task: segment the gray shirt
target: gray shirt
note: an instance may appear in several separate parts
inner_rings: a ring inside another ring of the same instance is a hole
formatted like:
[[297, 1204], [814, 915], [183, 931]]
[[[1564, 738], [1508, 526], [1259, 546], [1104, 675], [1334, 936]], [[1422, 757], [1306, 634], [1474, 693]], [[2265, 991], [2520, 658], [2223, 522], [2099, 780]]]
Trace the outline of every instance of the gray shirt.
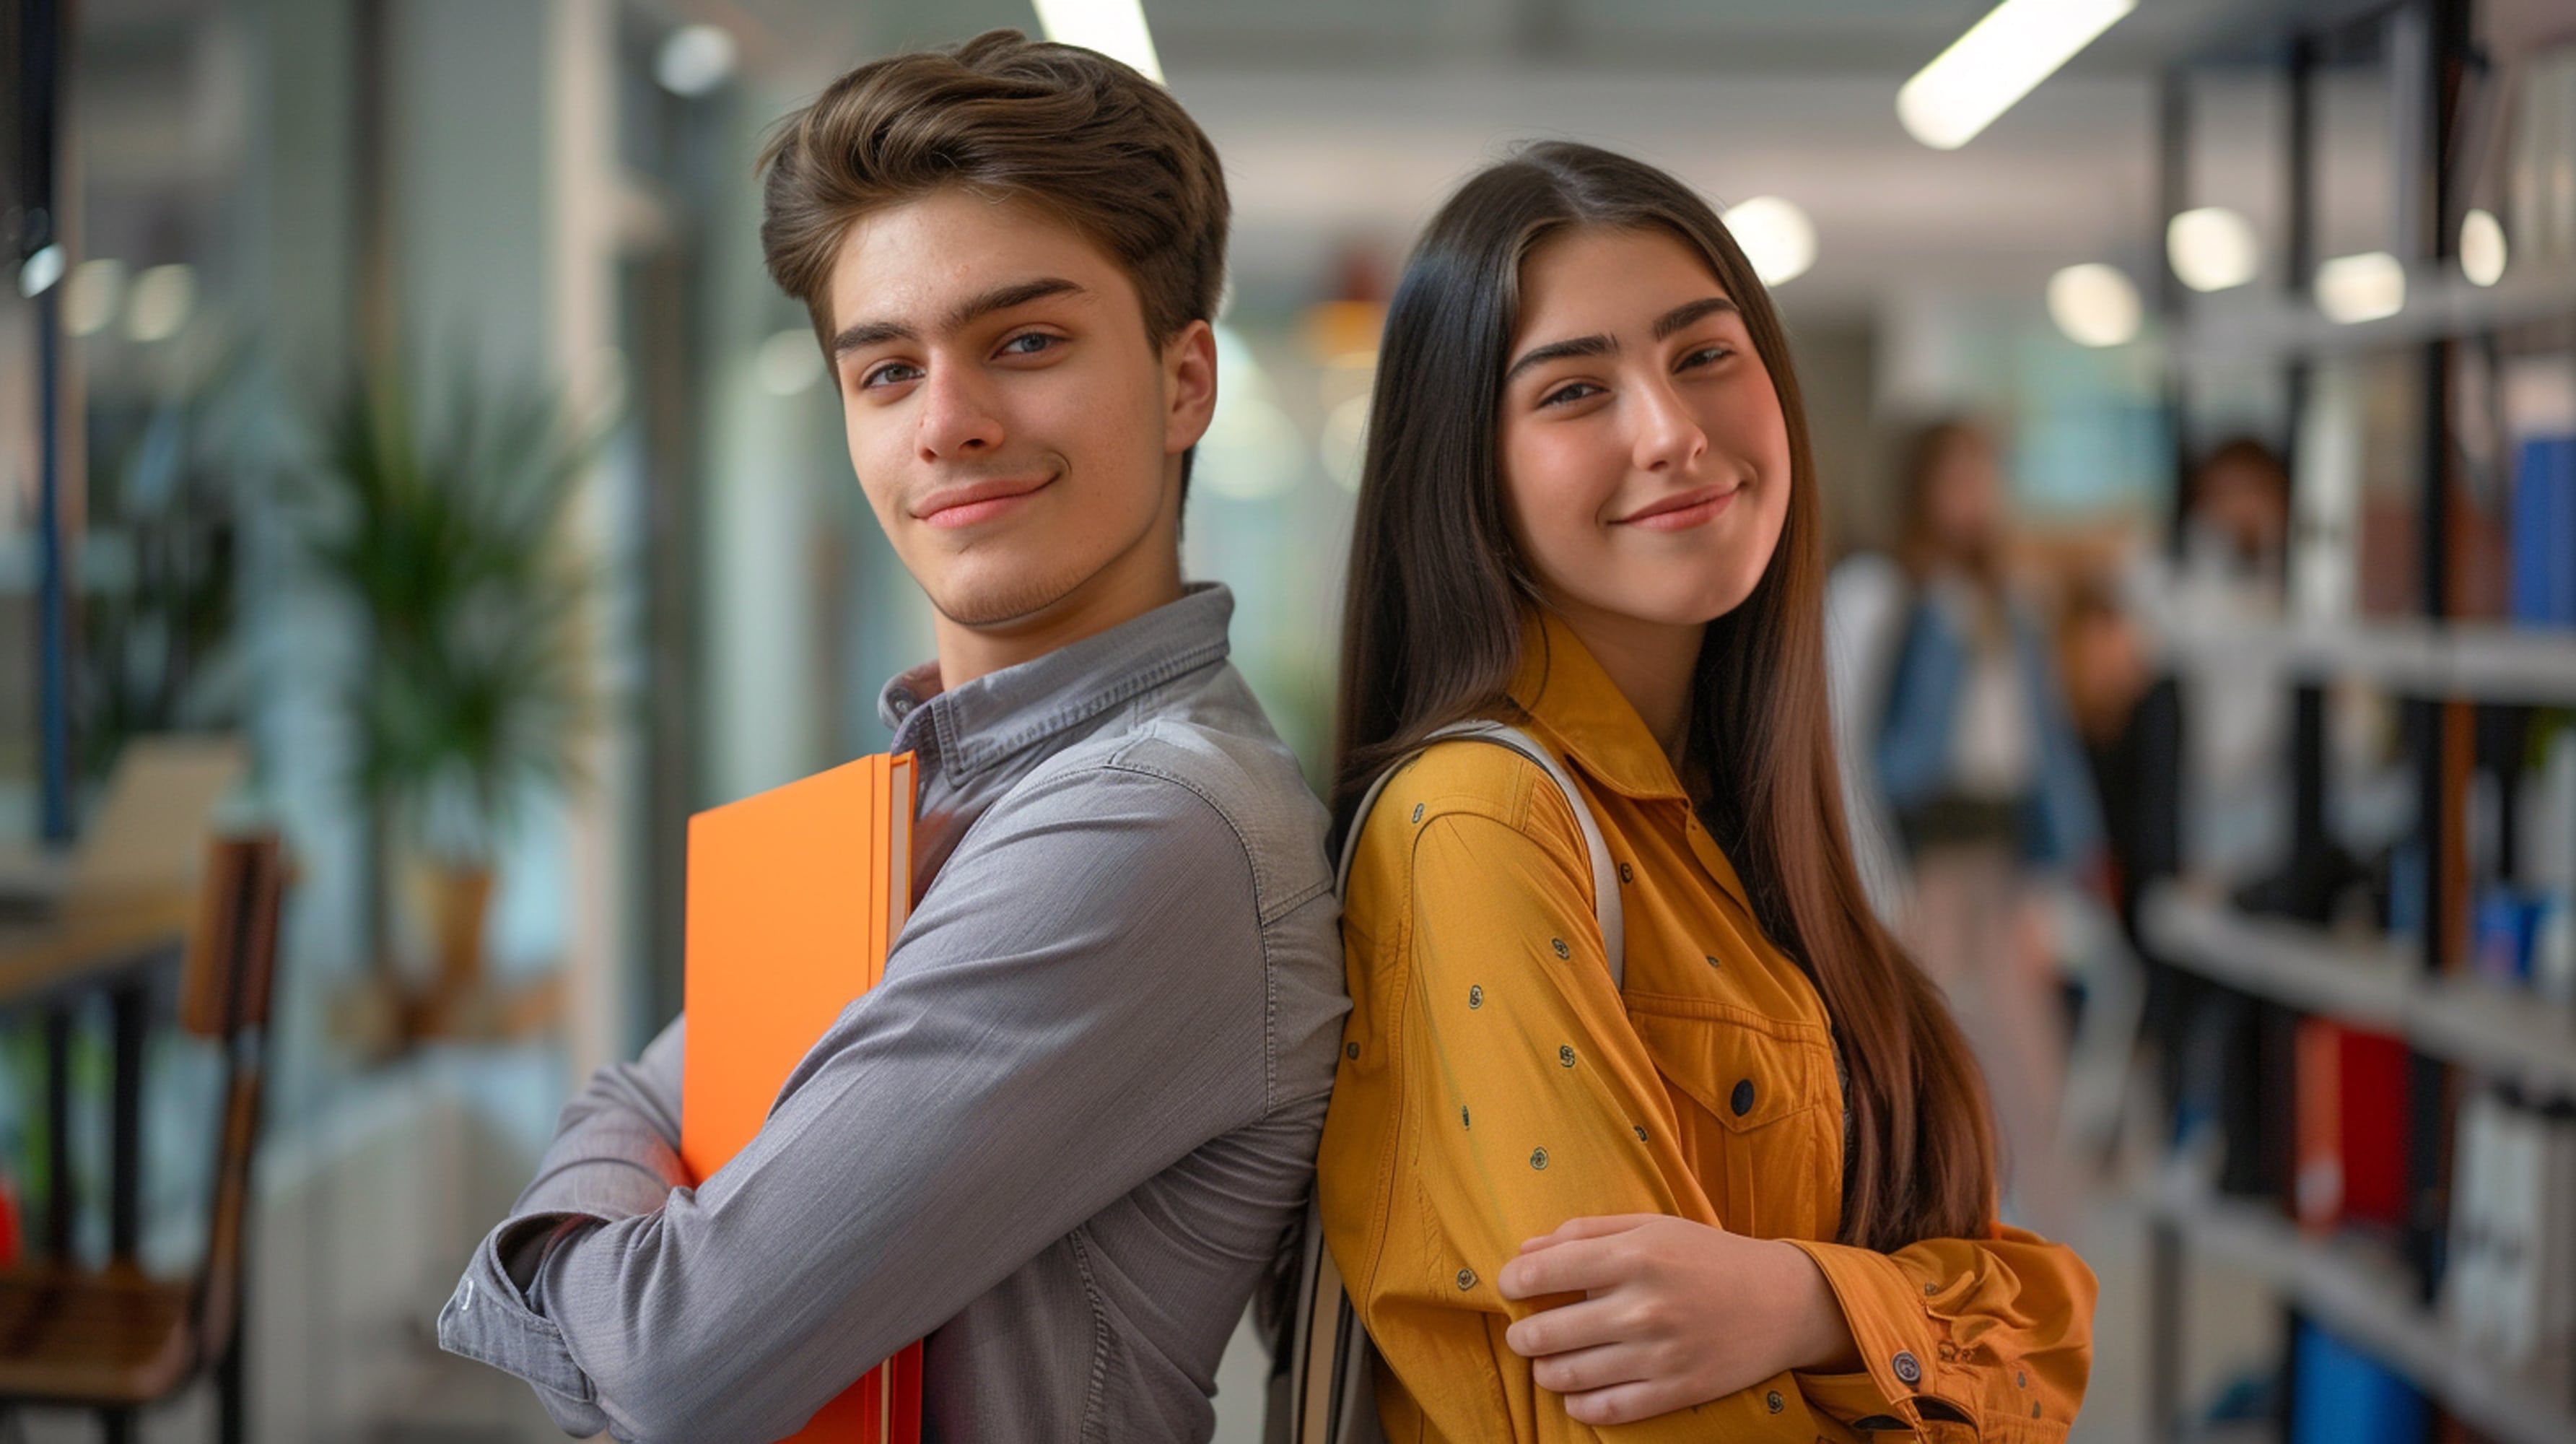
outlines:
[[677, 1157], [683, 1022], [675, 1020], [634, 1063], [603, 1068], [566, 1107], [534, 1181], [479, 1249], [438, 1322], [442, 1346], [524, 1377], [567, 1431], [696, 1444], [778, 1439], [901, 1345], [925, 1336], [925, 1436], [945, 1440], [1203, 1440], [1212, 1433], [1214, 1372], [1231, 1330], [1306, 1198], [1347, 1001], [1322, 812], [1226, 655], [1230, 594], [1202, 585], [1170, 605], [1059, 651], [939, 694], [935, 667], [889, 683], [880, 706], [921, 767], [917, 847], [928, 888], [892, 950], [883, 983], [851, 1005], [789, 1077], [756, 1139], [694, 1188]]

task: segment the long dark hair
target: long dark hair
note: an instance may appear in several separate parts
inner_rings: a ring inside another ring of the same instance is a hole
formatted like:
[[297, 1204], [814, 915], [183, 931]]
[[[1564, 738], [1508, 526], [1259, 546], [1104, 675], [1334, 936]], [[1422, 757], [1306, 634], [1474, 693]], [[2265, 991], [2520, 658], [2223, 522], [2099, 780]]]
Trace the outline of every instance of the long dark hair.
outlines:
[[1667, 231], [1699, 254], [1738, 307], [1778, 395], [1789, 437], [1793, 473], [1786, 522], [1776, 551], [1747, 601], [1708, 627], [1696, 668], [1689, 750], [1710, 794], [1694, 801], [1737, 865], [1765, 934], [1810, 972], [1834, 1027], [1848, 1068], [1856, 1154], [1843, 1196], [1841, 1240], [1888, 1252], [1927, 1237], [1981, 1236], [1996, 1204], [1994, 1145], [1982, 1080], [1939, 992], [1875, 920], [1852, 862], [1828, 715], [1822, 639], [1820, 517], [1805, 417], [1783, 331], [1769, 296], [1716, 214], [1687, 187], [1655, 168], [1593, 147], [1556, 141], [1531, 145], [1469, 180], [1443, 207], [1416, 248], [1390, 309], [1380, 353], [1347, 586], [1333, 805], [1338, 832], [1375, 775], [1447, 722], [1507, 711], [1506, 690], [1519, 666], [1524, 610], [1544, 600], [1506, 525], [1497, 454], [1501, 383], [1518, 317], [1522, 263], [1547, 238], [1576, 227]]

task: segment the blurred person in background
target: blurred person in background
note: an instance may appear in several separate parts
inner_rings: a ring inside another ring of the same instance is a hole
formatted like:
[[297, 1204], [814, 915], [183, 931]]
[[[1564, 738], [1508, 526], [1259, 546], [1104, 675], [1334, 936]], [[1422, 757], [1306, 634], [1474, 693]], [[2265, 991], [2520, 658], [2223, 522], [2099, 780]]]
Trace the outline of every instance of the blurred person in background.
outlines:
[[1997, 447], [1983, 428], [1955, 420], [1929, 427], [1914, 440], [1903, 479], [1901, 560], [1911, 585], [1907, 616], [1895, 653], [1875, 755], [1879, 783], [1896, 817], [1914, 871], [1913, 942], [1924, 967], [1941, 984], [1993, 1087], [2014, 1208], [2021, 1219], [2044, 1233], [2066, 1227], [2075, 1200], [2056, 1136], [2066, 1068], [2067, 1024], [2046, 884], [2070, 876], [2089, 877], [2099, 861], [2103, 833], [2097, 801], [2041, 621], [2014, 593], [2007, 572], [2006, 494]]
[[2260, 440], [2238, 437], [2214, 449], [2189, 476], [2178, 548], [2147, 571], [2142, 603], [2174, 651], [2181, 707], [2183, 816], [2191, 821], [2182, 861], [2196, 874], [2242, 884], [2278, 868], [2289, 855], [2290, 802], [2285, 771], [2290, 723], [2289, 690], [2279, 685], [2275, 662], [2257, 652], [2189, 643], [2279, 627], [2285, 614], [2291, 476], [2281, 458]]
[[524, 1377], [567, 1431], [673, 1444], [781, 1438], [897, 1349], [922, 1338], [926, 1435], [959, 1441], [1206, 1440], [1218, 1360], [1281, 1238], [1305, 1207], [1345, 1001], [1322, 811], [1228, 657], [1229, 592], [1181, 581], [1178, 536], [1190, 457], [1215, 404], [1214, 312], [1222, 278], [1229, 203], [1217, 154], [1164, 88], [1100, 54], [996, 31], [954, 47], [860, 65], [779, 126], [765, 155], [764, 253], [774, 279], [808, 307], [840, 392], [852, 466], [889, 543], [933, 604], [937, 658], [888, 682], [879, 709], [919, 768], [914, 908], [875, 987], [844, 1012], [788, 1078], [756, 1139], [707, 1179], [690, 1178], [678, 1154], [685, 1019], [673, 1022], [634, 1063], [605, 1067], [567, 1106], [535, 1180], [482, 1245], [438, 1322], [442, 1345]]
[[[1388, 1437], [1463, 1440], [1835, 1439], [1952, 1424], [1981, 1438], [2063, 1438], [2089, 1377], [2094, 1279], [2070, 1248], [1997, 1223], [1992, 1130], [1975, 1062], [1934, 987], [1875, 919], [1848, 847], [1826, 698], [1818, 489], [1790, 355], [1770, 297], [1708, 204], [1661, 170], [1589, 146], [1546, 142], [1480, 173], [1447, 202], [1416, 249], [1388, 316], [1349, 570], [1335, 810], [1343, 829], [1378, 777], [1397, 769], [1352, 844], [1344, 930], [1354, 1007], [1318, 1167], [1325, 1235], [1384, 1366], [1375, 1376]], [[1426, 741], [1442, 726], [1476, 717], [1522, 726], [1570, 775], [1575, 804], [1530, 757], [1489, 743]], [[1615, 982], [1577, 805], [1594, 817], [1615, 860], [1624, 980]]]
[[1824, 605], [1829, 694], [1837, 755], [1841, 760], [1846, 824], [1860, 878], [1883, 922], [1902, 933], [1911, 904], [1910, 883], [1899, 849], [1896, 824], [1870, 760], [1896, 648], [1906, 620], [1911, 589], [1903, 567], [1883, 550], [1855, 549], [1834, 564], [1827, 576]]
[[2125, 900], [2132, 892], [2138, 867], [2136, 838], [2141, 812], [2153, 803], [2141, 794], [2142, 783], [2156, 775], [2141, 768], [2136, 757], [2135, 714], [2153, 687], [2152, 642], [2111, 581], [2096, 573], [2076, 577], [2058, 610], [2056, 644], [2069, 715], [2086, 757], [2103, 819], [2110, 892]]

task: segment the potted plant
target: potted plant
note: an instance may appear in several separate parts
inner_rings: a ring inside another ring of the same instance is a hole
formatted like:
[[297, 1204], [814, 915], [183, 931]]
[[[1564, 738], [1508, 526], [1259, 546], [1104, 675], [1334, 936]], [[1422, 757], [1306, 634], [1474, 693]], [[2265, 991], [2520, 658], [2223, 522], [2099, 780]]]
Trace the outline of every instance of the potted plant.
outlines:
[[483, 976], [483, 944], [498, 852], [533, 802], [578, 783], [580, 747], [594, 710], [582, 604], [591, 580], [568, 536], [569, 514], [604, 431], [574, 424], [557, 392], [525, 386], [482, 390], [460, 369], [433, 427], [422, 427], [401, 377], [364, 378], [337, 410], [303, 516], [306, 549], [359, 613], [364, 648], [343, 689], [358, 741], [353, 792], [371, 820], [380, 896], [389, 854], [401, 848], [423, 876], [434, 965], [425, 984], [406, 983], [395, 964], [381, 905], [373, 939], [376, 980], [394, 1000], [403, 1037], [454, 1032], [492, 1011]]

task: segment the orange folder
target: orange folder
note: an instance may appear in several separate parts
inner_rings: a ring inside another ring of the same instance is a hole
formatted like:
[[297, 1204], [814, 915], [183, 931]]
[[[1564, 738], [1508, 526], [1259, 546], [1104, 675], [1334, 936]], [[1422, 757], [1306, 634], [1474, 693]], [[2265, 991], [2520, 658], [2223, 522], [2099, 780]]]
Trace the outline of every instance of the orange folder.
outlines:
[[[887, 952], [911, 908], [911, 832], [916, 783], [912, 754], [872, 756], [692, 817], [688, 837], [682, 1159], [696, 1180], [707, 1178], [755, 1137], [789, 1074], [851, 1002], [882, 979]], [[921, 1407], [921, 1346], [916, 1341], [868, 1373], [790, 1438], [812, 1444], [918, 1444]]]

